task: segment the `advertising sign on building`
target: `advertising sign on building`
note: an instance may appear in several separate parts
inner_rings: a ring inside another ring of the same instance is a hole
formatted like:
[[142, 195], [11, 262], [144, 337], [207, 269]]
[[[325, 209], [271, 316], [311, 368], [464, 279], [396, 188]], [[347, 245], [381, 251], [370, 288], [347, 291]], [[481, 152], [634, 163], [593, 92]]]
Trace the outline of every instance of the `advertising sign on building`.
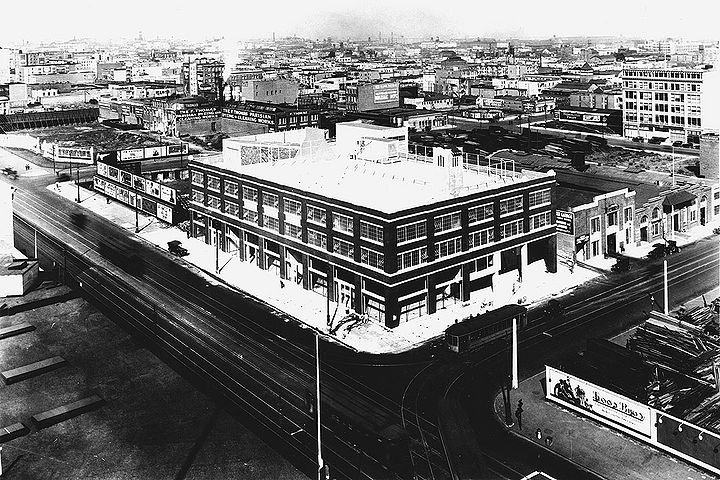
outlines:
[[111, 183], [107, 183], [105, 187], [105, 193], [110, 197], [115, 198], [116, 194], [116, 187], [115, 185]]
[[570, 235], [574, 235], [573, 213], [560, 210], [556, 210], [556, 229], [557, 233], [561, 233]]
[[639, 403], [546, 365], [546, 372], [547, 398], [589, 416], [597, 416], [650, 438], [652, 428], [650, 407]]
[[145, 180], [145, 193], [152, 195], [158, 198], [160, 198], [161, 193], [161, 186], [159, 183], [149, 180]]
[[106, 177], [108, 176], [108, 165], [104, 163], [98, 162], [97, 165], [97, 169], [98, 175], [100, 175]]
[[142, 197], [141, 200], [141, 209], [144, 211], [149, 213], [153, 215], [157, 215], [157, 202], [153, 201], [153, 200]]
[[158, 203], [157, 208], [157, 217], [162, 220], [168, 223], [172, 223], [172, 209], [165, 205]]
[[155, 147], [148, 147], [144, 149], [144, 158], [156, 158], [163, 157], [167, 156], [167, 148], [164, 146], [157, 146]]
[[97, 176], [95, 176], [93, 180], [94, 186], [94, 190], [96, 191], [105, 192], [106, 181], [103, 179]]
[[235, 108], [225, 108], [222, 113], [223, 117], [237, 120], [271, 125], [274, 124], [273, 118], [271, 114], [263, 112], [259, 112], [248, 110], [243, 110]]
[[124, 171], [120, 171], [119, 173], [120, 177], [120, 181], [124, 184], [130, 186], [132, 186], [132, 179], [133, 175], [131, 173]]
[[397, 102], [399, 98], [399, 89], [398, 84], [394, 83], [389, 84], [377, 84], [373, 85], [374, 103], [388, 103]]
[[188, 145], [186, 144], [174, 144], [172, 145], [167, 145], [166, 149], [167, 151], [167, 155], [170, 156], [176, 155], [187, 154], [188, 152]]
[[108, 166], [108, 177], [117, 181], [119, 181], [119, 171], [117, 168]]
[[119, 152], [120, 154], [119, 159], [122, 161], [136, 160], [140, 160], [144, 158], [144, 149], [142, 148], [123, 150]]
[[166, 186], [161, 186], [160, 194], [160, 198], [163, 200], [172, 204], [176, 203], [175, 199], [176, 195], [175, 191], [171, 188]]
[[136, 190], [143, 191], [143, 193], [146, 189], [145, 184], [145, 179], [142, 177], [135, 175], [133, 175], [133, 188]]

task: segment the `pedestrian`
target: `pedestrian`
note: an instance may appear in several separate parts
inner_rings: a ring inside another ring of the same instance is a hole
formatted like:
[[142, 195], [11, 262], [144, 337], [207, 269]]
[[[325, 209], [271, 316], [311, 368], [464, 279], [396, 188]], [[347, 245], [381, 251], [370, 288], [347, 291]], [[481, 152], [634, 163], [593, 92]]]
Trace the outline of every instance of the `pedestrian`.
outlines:
[[520, 430], [522, 430], [522, 424], [523, 402], [521, 398], [519, 401], [518, 399], [518, 406], [516, 410], [515, 415], [518, 421], [518, 425]]

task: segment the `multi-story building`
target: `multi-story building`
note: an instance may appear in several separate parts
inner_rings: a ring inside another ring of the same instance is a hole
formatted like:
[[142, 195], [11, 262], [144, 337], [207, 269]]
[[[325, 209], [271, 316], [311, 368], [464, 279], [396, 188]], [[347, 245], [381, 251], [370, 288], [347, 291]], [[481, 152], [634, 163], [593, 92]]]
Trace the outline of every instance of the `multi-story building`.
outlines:
[[361, 112], [389, 108], [395, 108], [400, 106], [399, 83], [394, 82], [360, 83], [352, 85], [348, 84], [346, 88], [346, 110], [349, 112]]
[[549, 271], [556, 271], [555, 219], [552, 204], [555, 176], [552, 171], [544, 173], [513, 169], [513, 162], [488, 158], [483, 166], [465, 164], [461, 150], [436, 147], [427, 158], [408, 153], [407, 127], [383, 127], [352, 122], [337, 124], [336, 142], [327, 141], [323, 130], [310, 129], [226, 140], [222, 156], [190, 161], [192, 188], [191, 200], [192, 234], [281, 277], [328, 296], [349, 310], [356, 311], [392, 328], [415, 317], [433, 313], [448, 302], [463, 302], [494, 287], [499, 273], [522, 274], [530, 263], [544, 260]]
[[708, 113], [701, 107], [705, 84], [705, 80], [712, 72], [697, 69], [625, 68], [622, 73], [624, 109], [624, 136], [629, 137], [662, 137], [687, 142], [698, 143], [702, 130], [702, 118]]
[[203, 57], [183, 64], [182, 71], [183, 80], [185, 84], [186, 93], [190, 95], [201, 95], [211, 99], [216, 99], [222, 92], [223, 73], [225, 66], [223, 62], [218, 60], [210, 59]]
[[247, 80], [241, 88], [241, 95], [243, 100], [269, 103], [276, 104], [292, 104], [296, 103], [298, 96], [298, 84], [294, 81], [283, 79], [270, 79], [268, 80]]

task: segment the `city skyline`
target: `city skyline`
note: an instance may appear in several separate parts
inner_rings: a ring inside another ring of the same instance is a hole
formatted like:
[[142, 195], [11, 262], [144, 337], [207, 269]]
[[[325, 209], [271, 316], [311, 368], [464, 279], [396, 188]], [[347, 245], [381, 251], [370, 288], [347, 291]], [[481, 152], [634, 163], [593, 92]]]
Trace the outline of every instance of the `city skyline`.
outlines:
[[[61, 4], [41, 1], [38, 7], [40, 12], [27, 22], [14, 21], [6, 23], [0, 33], [0, 43], [13, 44], [68, 40], [74, 38], [86, 38], [100, 41], [136, 38], [140, 32], [148, 39], [160, 38], [197, 40], [222, 37], [232, 40], [240, 40], [291, 36], [295, 35], [311, 39], [326, 38], [357, 40], [387, 38], [417, 40], [439, 37], [443, 38], [484, 37], [533, 39], [574, 36], [612, 36], [628, 38], [652, 38], [683, 37], [699, 40], [716, 39], [712, 21], [715, 6], [707, 0], [685, 1], [681, 12], [667, 0], [656, 2], [643, 1], [623, 2], [615, 0], [603, 3], [602, 8], [580, 9], [572, 2], [564, 0], [542, 4], [524, 1], [514, 5], [511, 11], [503, 4], [461, 2], [450, 9], [436, 3], [426, 2], [396, 2], [389, 6], [374, 0], [352, 5], [340, 4], [326, 0], [316, 0], [309, 4], [282, 1], [270, 11], [264, 8], [231, 3], [224, 0], [212, 4], [198, 15], [197, 5], [186, 1], [177, 2], [159, 1], [148, 4], [135, 0], [124, 1], [123, 9], [108, 14], [87, 0], [75, 0]], [[19, 6], [6, 7], [6, 14], [17, 19], [24, 14]], [[96, 21], [103, 18], [113, 21]]]

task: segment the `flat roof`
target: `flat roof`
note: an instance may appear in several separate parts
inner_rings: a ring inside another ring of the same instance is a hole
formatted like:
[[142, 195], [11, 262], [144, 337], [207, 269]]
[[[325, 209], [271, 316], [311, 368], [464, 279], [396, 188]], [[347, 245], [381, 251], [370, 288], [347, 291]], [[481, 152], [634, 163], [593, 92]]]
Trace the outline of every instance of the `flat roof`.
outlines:
[[478, 171], [474, 169], [463, 169], [463, 187], [454, 195], [450, 188], [446, 167], [439, 167], [432, 163], [401, 159], [392, 163], [381, 163], [341, 157], [331, 148], [316, 156], [302, 156], [270, 162], [245, 165], [226, 161], [220, 156], [196, 158], [197, 162], [206, 163], [225, 170], [236, 172], [244, 176], [271, 182], [371, 209], [389, 214], [494, 189], [554, 175], [526, 170], [501, 176], [491, 173], [484, 166]]

